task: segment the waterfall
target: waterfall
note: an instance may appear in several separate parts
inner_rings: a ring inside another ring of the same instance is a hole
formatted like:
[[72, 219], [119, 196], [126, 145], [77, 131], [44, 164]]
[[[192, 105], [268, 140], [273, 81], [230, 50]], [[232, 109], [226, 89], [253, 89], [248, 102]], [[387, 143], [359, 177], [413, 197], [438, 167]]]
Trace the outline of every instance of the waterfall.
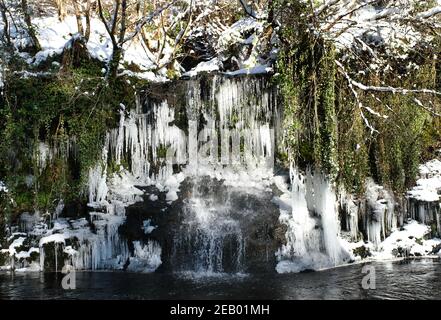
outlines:
[[225, 198], [219, 194], [219, 189], [216, 184], [194, 178], [190, 196], [186, 199], [182, 209], [183, 219], [182, 224], [174, 236], [173, 263], [178, 264], [173, 268], [176, 270], [201, 272], [210, 274], [216, 272], [238, 272], [243, 271], [243, 263], [245, 256], [245, 246], [239, 219], [244, 217], [236, 217], [243, 212], [237, 212], [233, 206], [230, 193], [226, 192]]

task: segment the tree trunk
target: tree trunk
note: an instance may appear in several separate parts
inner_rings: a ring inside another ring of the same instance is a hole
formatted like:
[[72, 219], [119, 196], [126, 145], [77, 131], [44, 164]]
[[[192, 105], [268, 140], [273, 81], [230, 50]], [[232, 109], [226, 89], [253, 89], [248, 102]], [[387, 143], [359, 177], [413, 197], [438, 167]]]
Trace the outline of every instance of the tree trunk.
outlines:
[[117, 75], [118, 68], [120, 60], [122, 56], [122, 48], [118, 46], [116, 47], [114, 47], [113, 50], [111, 59], [109, 63], [109, 68], [107, 74], [108, 78], [111, 80], [115, 79]]
[[86, 28], [84, 36], [86, 40], [87, 43], [90, 37], [91, 28], [90, 15], [90, 0], [87, 0], [86, 12], [85, 13], [86, 24]]
[[26, 24], [28, 33], [33, 43], [33, 49], [37, 52], [41, 50], [41, 47], [35, 33], [35, 30], [32, 24], [28, 5], [27, 0], [21, 0], [21, 5], [24, 17], [24, 20]]
[[[56, 0], [56, 2], [58, 17], [59, 21], [63, 21], [66, 14], [66, 12], [63, 0]], [[74, 4], [75, 2], [75, 0], [74, 0]]]
[[11, 44], [10, 36], [9, 31], [9, 27], [8, 20], [6, 14], [6, 7], [3, 1], [1, 1], [0, 5], [0, 9], [3, 21], [3, 36], [7, 46], [9, 47]]
[[75, 13], [76, 20], [78, 33], [79, 33], [84, 36], [84, 31], [82, 23], [81, 14], [78, 5], [77, 0], [73, 0], [73, 4]]

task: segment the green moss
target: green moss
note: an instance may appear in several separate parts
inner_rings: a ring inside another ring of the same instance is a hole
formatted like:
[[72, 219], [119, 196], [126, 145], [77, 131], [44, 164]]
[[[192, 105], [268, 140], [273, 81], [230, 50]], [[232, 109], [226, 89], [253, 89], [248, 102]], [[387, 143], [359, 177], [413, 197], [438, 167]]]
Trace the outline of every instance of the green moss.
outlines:
[[[82, 190], [88, 175], [88, 169], [100, 159], [106, 131], [116, 126], [119, 114], [120, 102], [129, 107], [134, 104], [136, 88], [145, 85], [145, 81], [125, 77], [121, 77], [109, 83], [101, 75], [102, 63], [93, 61], [82, 61], [77, 68], [66, 70], [62, 73], [38, 78], [33, 77], [23, 78], [16, 74], [11, 73], [7, 75], [3, 99], [5, 103], [0, 105], [0, 117], [6, 121], [0, 124], [0, 133], [3, 138], [0, 142], [0, 175], [4, 176], [15, 203], [11, 206], [4, 202], [0, 204], [8, 207], [8, 215], [13, 216], [20, 212], [35, 209], [52, 209], [60, 199], [70, 200], [83, 198]], [[58, 153], [44, 170], [40, 170], [36, 161], [39, 141], [43, 141], [52, 147], [57, 146]], [[26, 184], [26, 176], [34, 176], [35, 183], [31, 186]]]
[[165, 146], [162, 145], [158, 147], [156, 153], [157, 151], [157, 158], [160, 159], [165, 159], [167, 155], [167, 150], [169, 149]]
[[335, 179], [338, 172], [337, 145], [337, 133], [335, 85], [336, 76], [335, 51], [331, 44], [311, 36], [308, 31], [301, 28], [296, 32], [284, 34], [292, 44], [283, 51], [277, 65], [280, 76], [278, 77], [280, 90], [282, 95], [285, 113], [284, 132], [284, 143], [295, 163], [313, 166], [327, 173], [331, 179]]
[[[302, 168], [313, 166], [327, 173], [330, 178], [343, 185], [346, 190], [359, 194], [364, 193], [364, 184], [366, 177], [371, 176], [380, 184], [390, 187], [395, 192], [402, 193], [415, 182], [419, 164], [434, 157], [434, 151], [441, 147], [441, 120], [423, 109], [414, 99], [418, 97], [427, 106], [432, 105], [429, 101], [435, 99], [433, 106], [439, 104], [439, 98], [409, 94], [405, 95], [375, 92], [365, 92], [359, 89], [357, 100], [347, 83], [347, 79], [336, 71], [335, 60], [342, 60], [330, 43], [309, 31], [308, 25], [301, 13], [309, 10], [307, 2], [289, 1], [275, 1], [275, 6], [280, 9], [280, 17], [283, 27], [280, 34], [282, 45], [277, 63], [277, 81], [284, 109], [283, 144], [279, 149], [288, 151], [288, 162], [294, 162]], [[394, 87], [439, 89], [439, 62], [433, 59], [433, 54], [424, 54], [417, 52], [408, 59], [418, 61], [420, 68], [397, 77], [397, 71], [402, 69], [403, 62], [398, 60], [391, 70], [376, 74], [360, 75], [358, 71], [363, 68], [358, 59], [351, 59], [349, 55], [345, 57], [345, 65], [351, 77], [363, 83], [376, 86], [386, 83]], [[380, 117], [372, 114], [360, 106], [359, 102], [384, 116]], [[360, 112], [378, 132], [372, 134]]]

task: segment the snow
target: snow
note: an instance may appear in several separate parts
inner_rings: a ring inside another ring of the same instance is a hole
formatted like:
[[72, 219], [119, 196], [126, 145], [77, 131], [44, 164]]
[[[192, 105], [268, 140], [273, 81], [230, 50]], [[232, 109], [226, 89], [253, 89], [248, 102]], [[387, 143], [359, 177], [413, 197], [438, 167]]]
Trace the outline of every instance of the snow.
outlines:
[[374, 252], [374, 258], [380, 260], [387, 259], [391, 259], [395, 257], [393, 251], [403, 247], [409, 254], [414, 255], [427, 256], [432, 254], [434, 247], [441, 244], [441, 239], [434, 239], [426, 240], [425, 238], [430, 232], [430, 227], [429, 227], [414, 220], [410, 220], [407, 224], [404, 225], [403, 230], [396, 230], [387, 238], [381, 243], [378, 252]]
[[164, 190], [168, 190], [167, 194], [166, 195], [166, 200], [170, 205], [174, 200], [175, 202], [178, 198], [177, 192], [179, 191], [179, 187], [182, 182], [184, 181], [185, 177], [185, 176], [182, 172], [175, 175], [172, 175], [168, 177], [163, 186]]
[[4, 182], [0, 180], [0, 192], [8, 193], [8, 190], [5, 183]]
[[218, 71], [219, 69], [219, 61], [217, 57], [208, 61], [204, 61], [199, 63], [196, 67], [193, 68], [189, 71], [183, 74], [183, 76], [194, 77], [203, 72], [209, 72]]
[[30, 258], [32, 253], [38, 253], [39, 255], [39, 249], [34, 247], [33, 247], [26, 251], [22, 251], [15, 255], [16, 259], [26, 259]]
[[416, 183], [417, 185], [407, 193], [409, 197], [420, 201], [429, 202], [435, 202], [440, 200], [441, 194], [441, 161], [437, 159], [434, 159], [419, 167], [420, 174], [419, 172], [420, 177]]
[[54, 234], [52, 234], [48, 236], [44, 237], [41, 238], [39, 242], [39, 246], [42, 247], [46, 244], [51, 243], [60, 243], [65, 244], [66, 234], [58, 233]]
[[[27, 55], [23, 55], [29, 64], [38, 65], [52, 56], [61, 54], [66, 44], [68, 45], [72, 38], [78, 37], [76, 18], [72, 15], [68, 15], [61, 22], [56, 16], [40, 17], [34, 17], [32, 20], [36, 30], [37, 37], [40, 43], [42, 50], [33, 57]], [[154, 57], [146, 51], [142, 44], [136, 38], [124, 44], [124, 56], [121, 65], [134, 63], [139, 67], [141, 71], [136, 73], [127, 71], [132, 75], [153, 81], [164, 81], [165, 77], [165, 69], [157, 73], [152, 72], [156, 67]], [[111, 57], [112, 51], [112, 44], [103, 23], [96, 17], [91, 17], [91, 32], [87, 47], [92, 57], [107, 63]], [[16, 46], [20, 46], [21, 40], [13, 29], [11, 33]]]
[[263, 26], [262, 22], [251, 17], [246, 17], [234, 23], [222, 33], [219, 39], [217, 44], [218, 48], [226, 48], [230, 43], [235, 42], [242, 42], [246, 43], [248, 41], [241, 36], [248, 31], [257, 30], [262, 32]]
[[[337, 34], [336, 43], [338, 49], [349, 48], [357, 42], [363, 42], [366, 50], [369, 49], [368, 45], [376, 46], [382, 44], [386, 44], [386, 50], [393, 52], [407, 52], [414, 47], [421, 35], [417, 30], [410, 26], [400, 22], [399, 17], [411, 16], [412, 6], [404, 7], [397, 4], [390, 7], [380, 8], [369, 5], [365, 5], [348, 15], [332, 26], [330, 21], [326, 21], [323, 25], [323, 29], [330, 28], [331, 36]], [[341, 15], [352, 10], [361, 4], [354, 2], [346, 2], [340, 6], [339, 11], [335, 16]], [[364, 43], [365, 40], [370, 43]], [[375, 60], [378, 58], [374, 55]]]
[[69, 255], [70, 256], [74, 256], [78, 254], [78, 251], [72, 248], [72, 246], [66, 246], [63, 251], [65, 253]]
[[273, 68], [267, 65], [256, 65], [256, 66], [249, 68], [245, 68], [234, 71], [225, 72], [225, 74], [232, 76], [243, 75], [247, 75], [266, 74], [271, 73], [273, 72]]
[[16, 239], [10, 244], [10, 245], [8, 249], [2, 249], [1, 252], [4, 253], [9, 253], [9, 256], [13, 256], [17, 254], [17, 253], [16, 249], [22, 246], [23, 246], [23, 244], [26, 239], [25, 237], [20, 237]]
[[151, 219], [149, 219], [144, 221], [143, 222], [143, 228], [142, 228], [145, 234], [149, 234], [158, 227], [156, 226], [151, 225]]
[[432, 8], [424, 12], [417, 14], [416, 17], [418, 19], [426, 19], [434, 16], [441, 13], [441, 6], [437, 6], [437, 7]]

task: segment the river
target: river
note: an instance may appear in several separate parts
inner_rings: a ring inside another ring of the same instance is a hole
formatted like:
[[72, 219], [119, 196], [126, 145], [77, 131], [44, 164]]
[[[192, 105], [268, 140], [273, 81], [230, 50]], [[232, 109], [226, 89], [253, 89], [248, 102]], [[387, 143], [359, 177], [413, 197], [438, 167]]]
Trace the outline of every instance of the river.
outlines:
[[375, 289], [363, 289], [362, 281], [366, 274], [362, 272], [364, 264], [356, 264], [315, 272], [283, 274], [271, 273], [249, 274], [222, 274], [172, 273], [90, 272], [76, 272], [75, 290], [64, 290], [61, 286], [61, 280], [64, 275], [59, 273], [16, 273], [0, 272], [0, 299], [168, 299], [312, 299], [441, 299], [441, 262], [436, 259], [411, 260], [375, 262], [369, 264], [375, 268]]

